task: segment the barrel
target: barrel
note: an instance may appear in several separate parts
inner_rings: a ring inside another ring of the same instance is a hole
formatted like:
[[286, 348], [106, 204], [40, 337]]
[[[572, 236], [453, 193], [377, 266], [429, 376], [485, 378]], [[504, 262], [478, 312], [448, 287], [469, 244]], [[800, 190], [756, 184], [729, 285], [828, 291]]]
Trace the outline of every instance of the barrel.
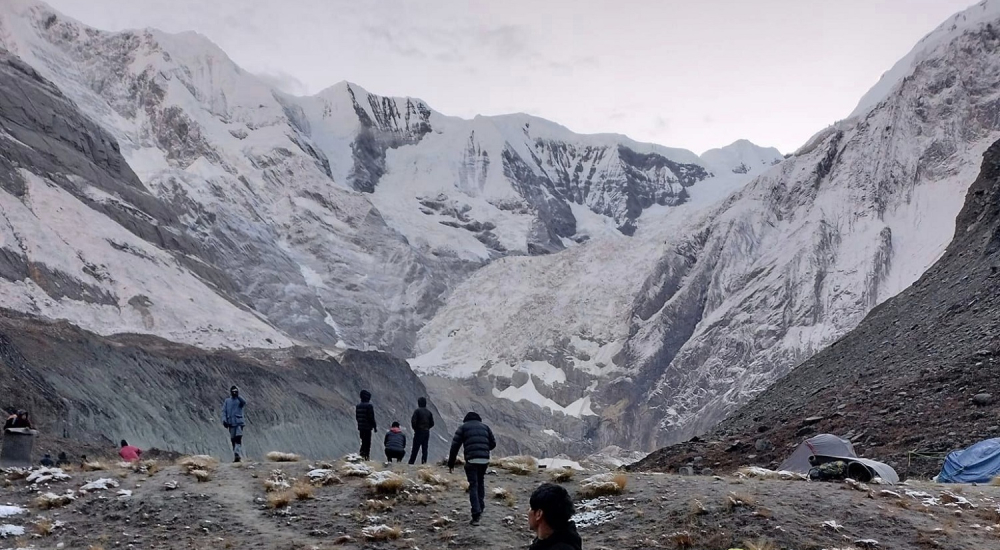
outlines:
[[14, 429], [12, 430], [5, 430], [3, 436], [0, 446], [0, 467], [29, 467], [33, 465], [32, 456], [32, 452], [36, 431], [24, 429]]

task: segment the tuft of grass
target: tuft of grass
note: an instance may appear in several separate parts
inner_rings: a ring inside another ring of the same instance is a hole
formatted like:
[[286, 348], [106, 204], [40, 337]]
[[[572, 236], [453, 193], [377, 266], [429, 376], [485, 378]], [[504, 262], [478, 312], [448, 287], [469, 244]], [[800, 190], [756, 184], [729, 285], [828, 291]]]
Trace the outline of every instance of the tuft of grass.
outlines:
[[195, 470], [213, 470], [218, 466], [219, 462], [216, 458], [206, 455], [193, 455], [180, 458], [176, 464], [188, 472]]
[[629, 480], [625, 474], [619, 473], [617, 474], [599, 474], [586, 479], [582, 482], [578, 490], [579, 495], [583, 498], [594, 498], [602, 496], [623, 494]]
[[297, 462], [301, 460], [301, 456], [292, 453], [288, 453], [276, 451], [271, 451], [273, 452], [269, 452], [265, 455], [267, 460], [273, 462]]
[[76, 498], [71, 494], [58, 495], [51, 493], [45, 493], [34, 499], [33, 506], [41, 510], [46, 510], [63, 507], [71, 503]]
[[189, 471], [189, 475], [195, 477], [198, 482], [206, 482], [212, 480], [212, 475], [210, 471], [206, 470], [197, 469]]
[[522, 455], [518, 456], [507, 457], [491, 460], [490, 465], [507, 471], [516, 475], [530, 475], [537, 471], [537, 460], [529, 456]]
[[571, 481], [575, 475], [575, 471], [571, 468], [564, 468], [560, 470], [553, 471], [551, 475], [551, 480], [556, 483], [565, 483]]
[[389, 472], [379, 472], [375, 475], [369, 476], [366, 481], [369, 488], [378, 494], [387, 494], [392, 495], [397, 494], [402, 491], [406, 484], [406, 479], [399, 475]]
[[416, 504], [425, 506], [436, 502], [436, 498], [431, 495], [424, 493], [415, 493], [409, 495], [409, 502]]
[[290, 504], [294, 497], [294, 493], [288, 491], [277, 493], [272, 493], [268, 495], [267, 500], [268, 506], [273, 509], [277, 509], [286, 507]]
[[700, 500], [696, 499], [692, 499], [688, 505], [688, 518], [692, 519], [698, 516], [704, 515], [708, 513], [708, 511]]
[[397, 500], [388, 500], [368, 499], [362, 503], [362, 508], [371, 512], [383, 512], [391, 510], [394, 506]]
[[779, 550], [778, 545], [769, 539], [760, 538], [755, 541], [746, 540], [743, 544], [746, 550]]
[[997, 477], [992, 478], [990, 482], [990, 485], [995, 486], [1000, 486], [1000, 476], [995, 476]]
[[503, 500], [506, 505], [513, 508], [516, 504], [516, 500], [514, 495], [508, 488], [497, 487], [492, 490], [492, 494], [493, 498], [499, 500]]
[[106, 462], [97, 460], [99, 461], [92, 461], [82, 464], [81, 470], [85, 472], [100, 471], [105, 471], [110, 469], [109, 465]]
[[48, 519], [43, 518], [34, 523], [33, 527], [36, 534], [41, 537], [45, 537], [51, 535], [55, 527], [55, 523]]
[[752, 495], [745, 493], [730, 492], [725, 498], [724, 501], [725, 508], [730, 511], [743, 507], [748, 508], [753, 508], [757, 506], [757, 500]]
[[431, 524], [432, 527], [444, 527], [454, 522], [454, 520], [446, 516], [441, 516], [432, 519]]
[[418, 479], [425, 483], [433, 486], [446, 487], [450, 484], [450, 480], [441, 475], [438, 474], [429, 468], [423, 468], [418, 471]]
[[694, 539], [688, 531], [674, 532], [669, 538], [678, 550], [686, 550], [694, 547]]
[[370, 541], [382, 541], [395, 540], [400, 538], [402, 534], [402, 530], [398, 527], [391, 527], [383, 524], [381, 525], [375, 525], [366, 527], [362, 529], [362, 534], [364, 538]]
[[298, 480], [292, 487], [292, 491], [298, 500], [307, 500], [313, 498], [314, 486], [304, 480]]

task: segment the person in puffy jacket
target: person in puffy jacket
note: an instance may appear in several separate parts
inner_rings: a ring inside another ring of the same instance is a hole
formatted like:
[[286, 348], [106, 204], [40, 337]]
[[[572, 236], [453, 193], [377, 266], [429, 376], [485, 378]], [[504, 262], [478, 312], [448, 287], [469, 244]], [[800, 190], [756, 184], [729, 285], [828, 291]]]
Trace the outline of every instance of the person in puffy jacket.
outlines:
[[393, 422], [391, 428], [386, 434], [384, 440], [385, 453], [387, 462], [391, 462], [394, 458], [397, 462], [401, 462], [405, 456], [406, 452], [406, 436], [402, 432], [399, 422]]
[[429, 432], [434, 427], [434, 418], [433, 414], [427, 407], [427, 401], [425, 397], [418, 398], [418, 407], [413, 413], [411, 420], [411, 427], [414, 433], [412, 450], [409, 460], [409, 464], [414, 464], [418, 453], [418, 449], [422, 449], [421, 464], [426, 464], [428, 456]]
[[361, 402], [356, 405], [356, 414], [357, 426], [360, 436], [361, 444], [359, 453], [363, 460], [370, 460], [371, 437], [373, 432], [377, 432], [377, 424], [375, 419], [374, 408], [370, 401], [371, 401], [372, 394], [367, 390], [362, 390], [360, 393]]
[[481, 416], [474, 412], [469, 412], [465, 417], [462, 424], [457, 430], [454, 435], [449, 455], [448, 463], [449, 471], [453, 471], [459, 448], [464, 448], [465, 469], [469, 485], [469, 494], [472, 519], [470, 525], [478, 525], [485, 506], [485, 477], [490, 458], [490, 453], [496, 446], [496, 441], [493, 433], [489, 426], [482, 422]]
[[223, 426], [229, 430], [234, 456], [234, 462], [240, 462], [242, 459], [242, 441], [245, 422], [244, 410], [247, 402], [239, 393], [239, 388], [233, 384], [230, 390], [230, 397], [225, 400], [222, 407], [222, 418]]
[[582, 541], [571, 518], [575, 512], [572, 499], [568, 493], [563, 487], [550, 483], [542, 483], [531, 495], [529, 501], [528, 523], [529, 529], [535, 533], [536, 537], [528, 550], [582, 550]]

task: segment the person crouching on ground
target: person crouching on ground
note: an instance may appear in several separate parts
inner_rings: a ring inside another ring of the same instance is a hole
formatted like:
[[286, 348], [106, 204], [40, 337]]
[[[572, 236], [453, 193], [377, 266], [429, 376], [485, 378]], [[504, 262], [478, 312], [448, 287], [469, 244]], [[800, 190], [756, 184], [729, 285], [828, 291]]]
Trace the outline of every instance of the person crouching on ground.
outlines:
[[536, 537], [528, 550], [582, 550], [582, 541], [571, 519], [574, 513], [574, 507], [571, 497], [563, 487], [550, 483], [545, 483], [535, 489], [530, 497], [529, 502], [528, 523], [529, 529], [535, 533]]
[[472, 518], [470, 525], [479, 525], [481, 516], [485, 507], [485, 477], [490, 459], [490, 451], [496, 447], [495, 437], [490, 427], [483, 423], [481, 418], [476, 412], [469, 412], [465, 417], [462, 424], [454, 434], [448, 461], [449, 472], [453, 471], [459, 448], [464, 447], [465, 470], [469, 484], [469, 494]]
[[244, 410], [247, 402], [239, 393], [239, 388], [233, 384], [230, 391], [230, 397], [223, 402], [222, 415], [223, 426], [229, 430], [232, 447], [234, 455], [234, 462], [240, 462], [242, 459], [242, 445], [243, 433], [245, 422]]
[[399, 422], [393, 422], [390, 429], [386, 434], [384, 440], [385, 453], [387, 462], [394, 460], [401, 463], [406, 453], [406, 436], [402, 433]]
[[137, 447], [129, 445], [127, 441], [123, 439], [121, 442], [121, 447], [119, 451], [120, 457], [126, 462], [137, 462], [141, 459], [142, 451]]

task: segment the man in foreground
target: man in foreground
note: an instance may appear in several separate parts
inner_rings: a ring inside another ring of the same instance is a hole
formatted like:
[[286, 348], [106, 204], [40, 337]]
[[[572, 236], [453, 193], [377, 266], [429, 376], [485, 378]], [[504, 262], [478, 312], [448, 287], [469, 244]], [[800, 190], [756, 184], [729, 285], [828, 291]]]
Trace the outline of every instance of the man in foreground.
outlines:
[[465, 417], [462, 424], [455, 433], [449, 455], [448, 465], [449, 471], [453, 471], [459, 448], [464, 447], [465, 470], [469, 484], [469, 494], [472, 519], [470, 524], [475, 526], [479, 525], [481, 516], [485, 507], [485, 477], [490, 459], [490, 451], [496, 447], [496, 442], [492, 430], [485, 424], [477, 413], [469, 412]]
[[536, 537], [528, 550], [582, 550], [582, 541], [571, 519], [574, 513], [574, 507], [571, 497], [563, 487], [550, 483], [544, 483], [535, 490], [530, 497], [529, 502], [528, 523], [529, 529], [535, 533]]
[[243, 431], [245, 424], [244, 409], [247, 402], [243, 397], [239, 395], [239, 388], [233, 384], [230, 391], [230, 397], [224, 401], [222, 409], [222, 417], [223, 425], [229, 430], [234, 456], [234, 462], [240, 462], [242, 458], [242, 445]]
[[434, 427], [434, 418], [433, 414], [427, 407], [427, 401], [425, 397], [418, 398], [418, 407], [413, 413], [411, 419], [411, 426], [414, 432], [411, 454], [409, 460], [410, 465], [414, 464], [418, 453], [418, 449], [422, 449], [421, 464], [426, 464], [428, 456], [429, 432]]

